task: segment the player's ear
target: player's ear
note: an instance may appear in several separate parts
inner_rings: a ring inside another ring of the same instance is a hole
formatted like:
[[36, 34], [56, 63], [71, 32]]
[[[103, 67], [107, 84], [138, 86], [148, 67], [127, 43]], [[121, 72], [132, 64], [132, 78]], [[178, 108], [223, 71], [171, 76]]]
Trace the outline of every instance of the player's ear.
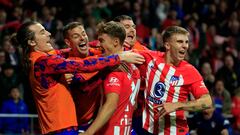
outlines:
[[169, 42], [165, 42], [164, 45], [166, 50], [169, 50], [170, 49], [170, 45]]
[[120, 42], [118, 38], [114, 38], [114, 47], [118, 46], [120, 43]]
[[31, 46], [35, 46], [36, 44], [37, 43], [33, 40], [28, 40], [28, 44]]
[[70, 41], [68, 39], [64, 39], [65, 44], [69, 47], [72, 47], [70, 45]]

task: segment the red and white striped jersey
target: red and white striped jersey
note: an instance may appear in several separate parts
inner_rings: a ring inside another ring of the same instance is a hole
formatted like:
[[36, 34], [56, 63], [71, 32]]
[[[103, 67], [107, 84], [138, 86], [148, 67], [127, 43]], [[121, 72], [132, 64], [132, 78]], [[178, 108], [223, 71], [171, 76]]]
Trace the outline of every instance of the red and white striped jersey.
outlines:
[[166, 115], [162, 118], [157, 117], [155, 112], [159, 112], [160, 108], [154, 108], [154, 106], [161, 104], [164, 102], [182, 102], [186, 101], [189, 94], [191, 93], [195, 98], [199, 98], [202, 95], [208, 93], [207, 89], [200, 74], [192, 65], [185, 61], [180, 62], [179, 66], [173, 66], [165, 63], [164, 58], [165, 53], [161, 52], [153, 51], [142, 51], [138, 52], [145, 57], [145, 63], [139, 66], [140, 71], [141, 75], [146, 78], [146, 88], [144, 93], [145, 101], [145, 106], [143, 112], [143, 128], [149, 132], [158, 135], [185, 135], [188, 131], [188, 127], [186, 119], [184, 115], [184, 111], [180, 110], [170, 113]]
[[139, 71], [135, 65], [132, 64], [128, 66], [131, 71], [130, 73], [124, 72], [114, 71], [109, 74], [104, 81], [103, 86], [104, 90], [104, 94], [113, 93], [115, 93], [119, 95], [119, 99], [118, 103], [117, 108], [112, 116], [109, 120], [105, 125], [97, 134], [102, 135], [130, 135], [130, 133], [132, 125], [132, 116], [137, 99], [138, 91], [139, 93], [140, 83], [140, 75]]

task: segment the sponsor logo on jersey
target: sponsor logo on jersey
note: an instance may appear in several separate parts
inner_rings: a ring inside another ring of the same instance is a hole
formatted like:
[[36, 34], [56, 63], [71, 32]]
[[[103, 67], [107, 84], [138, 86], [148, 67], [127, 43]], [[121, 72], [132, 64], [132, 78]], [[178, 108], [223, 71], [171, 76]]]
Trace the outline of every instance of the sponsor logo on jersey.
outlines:
[[156, 104], [162, 104], [162, 101], [159, 99], [157, 99], [151, 96], [148, 96], [147, 99], [152, 102]]
[[108, 86], [120, 86], [119, 79], [115, 77], [111, 77], [107, 85]]
[[154, 96], [157, 98], [159, 98], [163, 97], [163, 96], [165, 92], [165, 84], [161, 82], [157, 82], [154, 87]]
[[156, 104], [162, 104], [161, 98], [163, 97], [166, 91], [166, 88], [165, 84], [161, 82], [157, 82], [154, 87], [153, 93], [151, 93], [151, 95], [147, 97], [148, 100]]

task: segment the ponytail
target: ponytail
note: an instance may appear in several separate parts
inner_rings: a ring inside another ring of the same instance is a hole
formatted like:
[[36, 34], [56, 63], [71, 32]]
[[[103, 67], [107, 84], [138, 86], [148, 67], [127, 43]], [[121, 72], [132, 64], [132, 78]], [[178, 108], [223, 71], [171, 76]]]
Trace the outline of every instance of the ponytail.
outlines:
[[35, 33], [28, 28], [32, 25], [37, 24], [38, 24], [38, 22], [30, 21], [29, 22], [25, 22], [25, 23], [21, 25], [17, 32], [17, 33], [12, 34], [11, 38], [11, 42], [16, 46], [22, 50], [22, 63], [21, 61], [24, 70], [26, 74], [29, 74], [30, 68], [30, 59], [29, 61], [30, 53], [31, 49], [29, 43], [28, 45], [28, 40], [30, 40], [34, 39], [34, 37]]

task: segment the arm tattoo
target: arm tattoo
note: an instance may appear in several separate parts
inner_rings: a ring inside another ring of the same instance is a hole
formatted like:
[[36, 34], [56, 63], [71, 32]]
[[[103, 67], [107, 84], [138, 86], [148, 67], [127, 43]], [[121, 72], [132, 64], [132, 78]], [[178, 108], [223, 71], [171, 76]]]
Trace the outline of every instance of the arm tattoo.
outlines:
[[[205, 103], [202, 103], [197, 106], [193, 105], [196, 104], [198, 102], [202, 102], [204, 101], [200, 101], [195, 100], [191, 101], [185, 102], [185, 105], [190, 107], [187, 107], [188, 109], [186, 110], [191, 111], [198, 112], [203, 110], [211, 108], [211, 106], [209, 106]], [[209, 95], [203, 95], [202, 98], [204, 98]], [[185, 107], [181, 107], [180, 109], [184, 109]]]

